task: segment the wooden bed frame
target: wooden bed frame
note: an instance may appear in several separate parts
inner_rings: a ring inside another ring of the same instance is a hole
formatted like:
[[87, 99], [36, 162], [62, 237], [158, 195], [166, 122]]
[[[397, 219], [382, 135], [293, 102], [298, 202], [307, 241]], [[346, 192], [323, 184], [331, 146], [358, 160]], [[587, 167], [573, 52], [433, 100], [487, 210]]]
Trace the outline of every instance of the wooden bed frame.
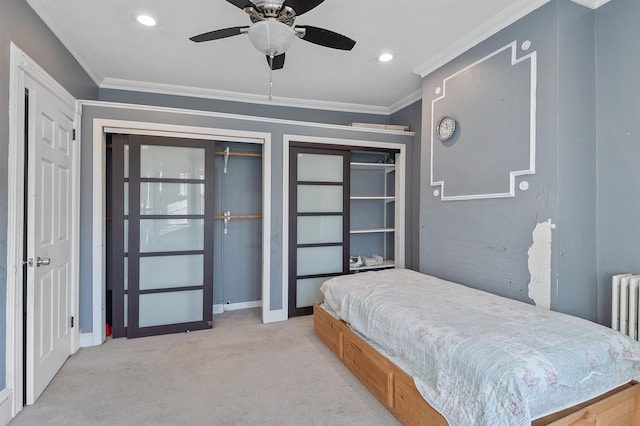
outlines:
[[[372, 347], [356, 334], [342, 321], [335, 318], [319, 306], [323, 303], [318, 301], [314, 306], [314, 328], [317, 335], [330, 349], [400, 422], [405, 425], [448, 425], [447, 421], [425, 401], [414, 384], [413, 378]], [[533, 421], [531, 425], [601, 425], [640, 426], [640, 383], [632, 381], [624, 385], [587, 402]]]

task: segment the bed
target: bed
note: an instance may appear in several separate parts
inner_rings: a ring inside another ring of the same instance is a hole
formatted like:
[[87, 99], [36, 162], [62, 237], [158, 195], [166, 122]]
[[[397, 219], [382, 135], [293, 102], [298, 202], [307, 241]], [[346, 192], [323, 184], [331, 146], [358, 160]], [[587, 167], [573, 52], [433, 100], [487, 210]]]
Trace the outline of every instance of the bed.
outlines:
[[445, 425], [611, 424], [630, 425], [640, 422], [640, 354], [640, 344], [619, 333], [589, 321], [501, 297], [405, 269], [384, 270], [331, 278], [321, 286], [325, 301], [314, 306], [314, 328], [318, 336], [394, 415], [404, 424]]

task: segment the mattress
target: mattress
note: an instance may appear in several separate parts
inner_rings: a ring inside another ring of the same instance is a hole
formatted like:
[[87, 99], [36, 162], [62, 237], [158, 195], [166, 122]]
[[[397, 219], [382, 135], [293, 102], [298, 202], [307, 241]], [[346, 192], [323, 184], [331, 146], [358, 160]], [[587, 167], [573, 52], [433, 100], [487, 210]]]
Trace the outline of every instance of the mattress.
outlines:
[[640, 380], [640, 344], [624, 335], [590, 321], [540, 308], [405, 269], [360, 273], [332, 278], [322, 285], [326, 306], [355, 331], [369, 340], [386, 356], [412, 376], [418, 389], [427, 402], [453, 425], [529, 425], [532, 420], [583, 402], [632, 380]]

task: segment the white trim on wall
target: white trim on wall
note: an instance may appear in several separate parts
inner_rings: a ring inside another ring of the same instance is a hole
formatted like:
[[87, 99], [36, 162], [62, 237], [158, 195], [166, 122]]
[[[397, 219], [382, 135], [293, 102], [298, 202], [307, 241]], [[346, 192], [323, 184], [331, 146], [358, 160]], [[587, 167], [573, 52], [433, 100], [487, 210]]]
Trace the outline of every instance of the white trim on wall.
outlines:
[[0, 425], [6, 425], [12, 418], [12, 412], [13, 390], [5, 388], [0, 393]]
[[594, 10], [602, 6], [610, 1], [611, 0], [570, 0], [575, 3], [589, 8]]
[[93, 346], [93, 333], [81, 333], [80, 338], [80, 347], [88, 347]]
[[451, 45], [439, 54], [434, 55], [421, 65], [415, 68], [413, 72], [424, 78], [424, 77], [461, 55], [468, 50], [525, 16], [549, 2], [551, 0], [517, 0], [507, 9]]
[[213, 305], [212, 314], [220, 314], [227, 311], [230, 311], [246, 309], [262, 307], [263, 305], [262, 300], [257, 301], [241, 302], [235, 303], [217, 304]]
[[395, 135], [414, 136], [415, 132], [374, 128], [370, 128], [333, 124], [264, 117], [199, 110], [170, 107], [111, 102], [86, 100], [81, 100], [81, 105], [86, 106], [104, 108], [112, 108], [120, 110], [133, 110], [181, 115], [198, 116], [247, 121], [296, 126], [301, 126], [333, 130], [350, 131], [364, 133], [369, 133]]
[[289, 178], [290, 160], [289, 151], [291, 141], [302, 142], [328, 145], [328, 149], [333, 145], [378, 148], [399, 150], [400, 152], [396, 157], [396, 168], [402, 172], [396, 174], [399, 190], [395, 196], [395, 202], [398, 207], [397, 216], [403, 218], [396, 227], [395, 238], [395, 255], [396, 267], [405, 268], [405, 224], [406, 208], [405, 204], [406, 180], [406, 145], [398, 143], [321, 137], [283, 134], [283, 202], [282, 213], [283, 217], [282, 240], [282, 281], [283, 285], [282, 298], [282, 320], [288, 319], [288, 298], [289, 264], [288, 258], [289, 250]]
[[[537, 9], [543, 6], [551, 0], [516, 0], [511, 6], [485, 23], [463, 37], [440, 52], [432, 56], [422, 64], [413, 69], [414, 73], [424, 78], [424, 77], [448, 63], [473, 47]], [[593, 9], [597, 9], [611, 0], [571, 0], [572, 2]]]
[[[106, 228], [104, 222], [106, 215], [105, 199], [106, 193], [106, 178], [105, 143], [106, 133], [116, 131], [126, 134], [132, 134], [187, 138], [254, 143], [263, 145], [263, 193], [268, 194], [271, 189], [271, 137], [269, 133], [202, 127], [146, 122], [94, 118], [93, 123], [93, 194], [99, 195], [93, 197], [92, 243], [93, 311], [92, 345], [101, 345], [105, 339], [106, 306], [105, 308]], [[263, 196], [263, 226], [262, 254], [263, 259], [262, 272], [263, 320], [271, 318], [268, 313], [269, 301], [270, 276], [271, 212], [271, 197]], [[146, 110], [145, 106], [137, 109]]]
[[[24, 135], [25, 109], [24, 94], [27, 87], [27, 77], [53, 95], [61, 103], [75, 112], [73, 127], [77, 128], [80, 121], [80, 109], [77, 101], [69, 92], [17, 46], [11, 41], [10, 48], [9, 126], [8, 173], [7, 242], [6, 345], [6, 387], [10, 392], [11, 418], [21, 411], [23, 406], [23, 367], [23, 314], [24, 304], [22, 290], [23, 286], [24, 208], [24, 176], [26, 172], [24, 163], [26, 146]], [[78, 317], [79, 309], [79, 264], [77, 260], [79, 251], [79, 220], [80, 158], [80, 141], [78, 137], [73, 145], [75, 174], [73, 184], [71, 244], [72, 262], [70, 278], [71, 284], [71, 316]], [[79, 327], [71, 328], [71, 353], [76, 352], [79, 347]]]
[[273, 96], [271, 100], [262, 95], [186, 86], [111, 78], [105, 78], [99, 87], [103, 89], [109, 89], [168, 95], [210, 99], [264, 105], [345, 112], [381, 115], [388, 115], [392, 112], [390, 107], [368, 105], [295, 98]]
[[105, 75], [91, 55], [83, 46], [84, 45], [69, 28], [66, 24], [66, 20], [55, 7], [55, 3], [44, 0], [28, 0], [29, 6], [36, 5], [40, 16], [48, 25], [59, 40], [78, 62], [97, 86], [99, 86], [105, 78]]
[[[519, 58], [517, 57], [518, 49], [517, 41], [514, 41], [459, 70], [444, 79], [442, 85], [442, 94], [431, 102], [431, 122], [430, 127], [431, 131], [430, 158], [430, 186], [440, 186], [439, 196], [441, 200], [445, 201], [454, 200], [465, 200], [512, 197], [515, 196], [515, 186], [516, 177], [531, 174], [535, 174], [536, 152], [536, 112], [537, 104], [536, 100], [537, 86], [537, 52], [533, 51]], [[445, 196], [445, 182], [441, 180], [439, 181], [434, 181], [434, 145], [436, 139], [434, 129], [436, 118], [434, 115], [435, 106], [437, 102], [446, 97], [446, 88], [447, 81], [479, 64], [511, 48], [511, 67], [526, 60], [530, 60], [530, 85], [529, 90], [530, 102], [529, 121], [530, 119], [529, 150], [529, 169], [511, 171], [509, 174], [510, 185], [509, 192], [503, 193], [493, 193], [473, 194], [450, 196]]]

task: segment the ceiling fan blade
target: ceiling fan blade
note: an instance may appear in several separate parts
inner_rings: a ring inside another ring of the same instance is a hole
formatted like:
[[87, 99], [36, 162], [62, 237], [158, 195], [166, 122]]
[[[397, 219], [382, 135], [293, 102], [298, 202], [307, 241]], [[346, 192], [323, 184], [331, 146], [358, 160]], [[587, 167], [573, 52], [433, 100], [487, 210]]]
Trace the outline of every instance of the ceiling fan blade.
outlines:
[[220, 39], [233, 36], [242, 34], [244, 30], [250, 28], [247, 26], [242, 27], [233, 27], [217, 30], [212, 31], [191, 37], [190, 36], [190, 40], [196, 42], [202, 42]]
[[256, 8], [256, 7], [251, 1], [247, 0], [227, 0], [228, 2], [241, 9], [243, 9], [247, 7], [251, 7]]
[[357, 42], [343, 35], [321, 28], [306, 25], [304, 26], [296, 26], [296, 28], [300, 28], [305, 30], [305, 35], [301, 38], [306, 41], [326, 47], [343, 50], [351, 50]]
[[285, 0], [282, 7], [288, 6], [295, 10], [297, 17], [311, 10], [320, 4], [325, 0]]
[[274, 70], [278, 70], [283, 68], [284, 67], [285, 59], [285, 53], [281, 54], [273, 57], [273, 63], [270, 56], [266, 55], [267, 62], [273, 71]]

